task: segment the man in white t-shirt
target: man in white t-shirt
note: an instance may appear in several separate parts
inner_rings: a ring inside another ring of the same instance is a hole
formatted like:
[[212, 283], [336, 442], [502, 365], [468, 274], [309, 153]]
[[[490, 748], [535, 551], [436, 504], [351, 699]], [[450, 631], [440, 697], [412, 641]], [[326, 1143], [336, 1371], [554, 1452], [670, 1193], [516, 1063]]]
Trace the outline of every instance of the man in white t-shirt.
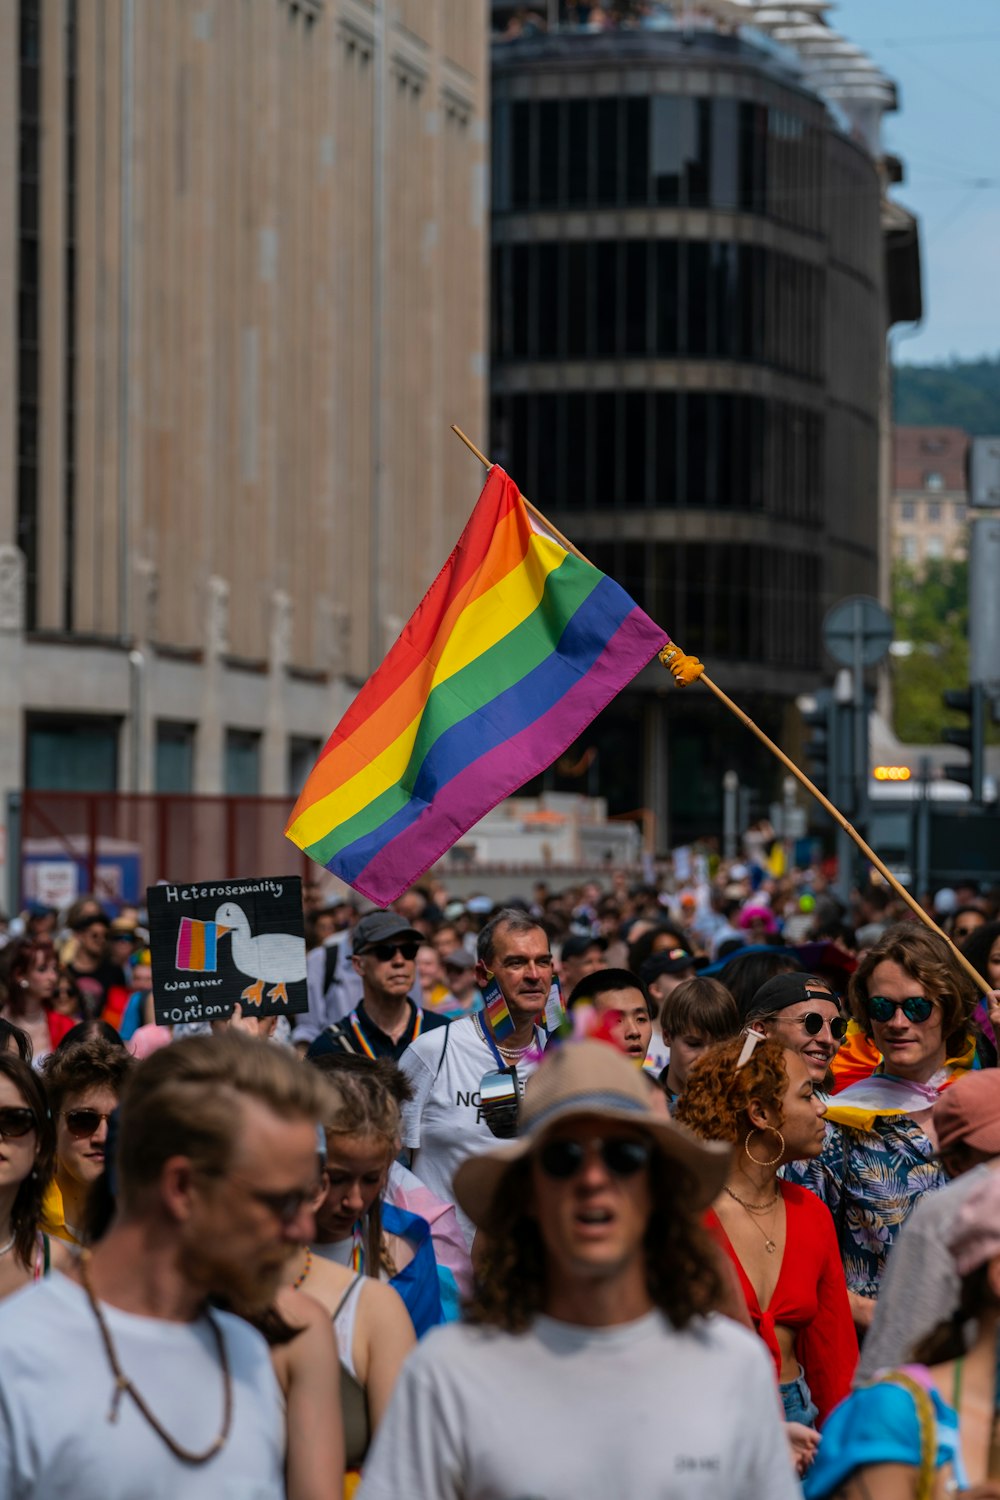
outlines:
[[[217, 1294], [246, 1312], [264, 1310], [273, 1299], [290, 1253], [315, 1235], [312, 1208], [319, 1177], [317, 1130], [322, 1108], [324, 1080], [284, 1050], [231, 1032], [218, 1036], [188, 1038], [153, 1054], [133, 1071], [122, 1102], [117, 1157], [118, 1212], [106, 1235], [70, 1276], [57, 1272], [0, 1305], [0, 1494], [7, 1500], [244, 1500], [284, 1500], [285, 1435], [283, 1403], [264, 1338], [240, 1317], [209, 1309], [208, 1298]], [[336, 1435], [331, 1460], [343, 1459]]]
[[652, 1107], [650, 1081], [608, 1043], [590, 1040], [563, 1044], [547, 1056], [526, 1086], [519, 1139], [466, 1159], [454, 1176], [457, 1202], [487, 1238], [469, 1322], [431, 1331], [406, 1362], [366, 1463], [358, 1500], [527, 1500], [608, 1500], [609, 1495], [664, 1500], [795, 1500], [801, 1497], [784, 1434], [773, 1367], [760, 1339], [714, 1312], [720, 1284], [700, 1218], [725, 1183], [730, 1151], [723, 1143], [701, 1141]]
[[[452, 1021], [447, 1028], [418, 1036], [401, 1056], [400, 1065], [413, 1087], [414, 1098], [403, 1106], [403, 1144], [411, 1153], [410, 1169], [439, 1197], [453, 1201], [452, 1178], [457, 1166], [470, 1154], [488, 1149], [494, 1142], [483, 1108], [479, 1087], [485, 1075], [515, 1066], [521, 1086], [532, 1070], [545, 1043], [544, 1012], [552, 982], [553, 960], [546, 931], [530, 914], [508, 907], [499, 911], [480, 932], [477, 945], [477, 981], [483, 990], [495, 976], [514, 1026], [512, 1032], [498, 1037], [487, 1010]], [[459, 1219], [471, 1244], [475, 1229], [459, 1207]]]

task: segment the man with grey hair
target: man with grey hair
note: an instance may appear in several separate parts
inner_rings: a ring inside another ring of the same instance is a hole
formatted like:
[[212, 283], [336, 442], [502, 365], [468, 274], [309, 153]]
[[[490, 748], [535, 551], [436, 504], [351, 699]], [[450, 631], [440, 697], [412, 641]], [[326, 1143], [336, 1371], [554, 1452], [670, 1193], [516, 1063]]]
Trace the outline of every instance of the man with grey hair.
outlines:
[[[487, 1121], [480, 1086], [485, 1076], [515, 1069], [519, 1089], [536, 1065], [546, 1041], [544, 1015], [553, 975], [553, 959], [546, 930], [529, 913], [506, 907], [495, 914], [478, 935], [476, 977], [487, 1004], [483, 1010], [452, 1022], [448, 1028], [418, 1036], [403, 1054], [399, 1064], [413, 1087], [414, 1098], [403, 1107], [403, 1145], [410, 1151], [412, 1171], [439, 1197], [454, 1202], [452, 1180], [456, 1167], [470, 1155], [489, 1149], [495, 1140]], [[459, 1211], [459, 1217], [471, 1246], [475, 1226]]]

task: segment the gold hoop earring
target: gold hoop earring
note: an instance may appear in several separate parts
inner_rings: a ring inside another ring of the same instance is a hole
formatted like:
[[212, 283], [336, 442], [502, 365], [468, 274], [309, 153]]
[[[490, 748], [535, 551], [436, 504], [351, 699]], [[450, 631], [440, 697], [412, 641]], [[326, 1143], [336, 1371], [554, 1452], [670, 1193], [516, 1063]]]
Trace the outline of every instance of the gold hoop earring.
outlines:
[[[768, 1126], [761, 1128], [753, 1128], [747, 1133], [744, 1143], [744, 1151], [748, 1158], [756, 1165], [764, 1167], [774, 1166], [780, 1161], [785, 1151], [785, 1142], [782, 1133], [775, 1127]], [[750, 1149], [750, 1141], [752, 1136], [758, 1133], [764, 1134], [768, 1132], [775, 1134], [779, 1142], [779, 1148], [776, 1155], [765, 1161], [755, 1158]]]

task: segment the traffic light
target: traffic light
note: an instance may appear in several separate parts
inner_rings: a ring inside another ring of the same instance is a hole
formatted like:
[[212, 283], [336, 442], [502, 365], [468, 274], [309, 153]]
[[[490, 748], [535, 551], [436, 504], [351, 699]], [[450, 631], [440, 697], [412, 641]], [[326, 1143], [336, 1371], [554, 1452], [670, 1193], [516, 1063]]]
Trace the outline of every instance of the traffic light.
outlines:
[[985, 706], [985, 695], [982, 683], [974, 683], [965, 689], [946, 690], [943, 694], [944, 707], [968, 716], [968, 725], [960, 728], [946, 727], [943, 731], [943, 739], [947, 743], [969, 750], [969, 763], [946, 764], [943, 769], [949, 779], [967, 784], [971, 788], [973, 801], [979, 803], [983, 801]]
[[829, 793], [834, 773], [835, 723], [834, 719], [835, 707], [832, 690], [828, 688], [823, 688], [798, 700], [798, 706], [806, 732], [803, 745], [803, 755], [807, 771], [816, 786], [825, 793]]

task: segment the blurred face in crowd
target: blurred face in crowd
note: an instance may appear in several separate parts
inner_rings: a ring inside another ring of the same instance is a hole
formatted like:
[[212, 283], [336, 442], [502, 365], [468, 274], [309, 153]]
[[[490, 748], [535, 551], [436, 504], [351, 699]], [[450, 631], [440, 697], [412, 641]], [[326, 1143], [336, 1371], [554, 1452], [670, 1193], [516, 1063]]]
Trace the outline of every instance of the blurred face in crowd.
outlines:
[[985, 924], [986, 918], [984, 913], [974, 910], [967, 910], [961, 912], [956, 916], [952, 933], [953, 941], [959, 945], [981, 926]]
[[560, 960], [560, 979], [564, 994], [569, 995], [580, 980], [604, 966], [604, 953], [601, 944], [596, 942], [586, 949], [584, 953], [576, 956], [564, 957]]
[[374, 1135], [350, 1136], [327, 1134], [326, 1191], [316, 1211], [317, 1231], [321, 1242], [331, 1243], [346, 1239], [350, 1236], [356, 1223], [366, 1215], [383, 1189], [391, 1159], [385, 1139]]
[[604, 992], [595, 998], [594, 1005], [600, 1015], [615, 1011], [618, 1019], [610, 1034], [615, 1043], [634, 1060], [641, 1064], [647, 1053], [652, 1033], [652, 1022], [644, 995], [637, 989], [622, 989]]
[[58, 1013], [74, 1017], [81, 1013], [81, 1001], [77, 987], [69, 974], [58, 974], [56, 986], [51, 1001], [51, 1008]]
[[668, 1082], [672, 1091], [679, 1093], [685, 1088], [692, 1068], [709, 1046], [713, 1045], [713, 1039], [704, 1032], [689, 1030], [677, 1035], [669, 1036], [664, 1032], [664, 1040], [669, 1048], [670, 1058], [668, 1073]]
[[83, 1188], [89, 1188], [104, 1169], [109, 1117], [117, 1107], [118, 1100], [114, 1090], [102, 1086], [67, 1095], [56, 1123], [58, 1176], [70, 1179]]
[[47, 946], [36, 949], [32, 956], [29, 970], [26, 977], [28, 982], [27, 991], [32, 998], [46, 1005], [51, 1003], [59, 982], [58, 965], [53, 948]]
[[257, 1311], [269, 1306], [280, 1284], [286, 1263], [297, 1248], [312, 1241], [316, 1235], [315, 1204], [320, 1190], [315, 1125], [307, 1119], [279, 1117], [263, 1101], [245, 1097], [239, 1102], [242, 1113], [235, 1156], [229, 1171], [220, 1176], [194, 1171], [181, 1226], [180, 1263], [189, 1281], [209, 1294], [223, 1295], [242, 1311]]
[[988, 978], [993, 988], [1000, 988], [1000, 936], [993, 943], [988, 957], [986, 978]]
[[438, 928], [432, 939], [433, 947], [442, 960], [462, 945], [457, 929], [449, 923]]
[[426, 994], [434, 990], [434, 988], [446, 982], [440, 958], [433, 946], [427, 944], [421, 946], [418, 950], [416, 961], [416, 969], [422, 990]]
[[101, 921], [93, 921], [77, 933], [78, 944], [82, 954], [90, 959], [97, 960], [103, 957], [106, 946], [108, 929], [105, 923]]
[[33, 1169], [38, 1148], [38, 1136], [35, 1128], [30, 1128], [25, 1135], [5, 1134], [3, 1130], [5, 1111], [17, 1112], [11, 1117], [11, 1128], [21, 1129], [21, 1112], [29, 1109], [27, 1102], [12, 1079], [0, 1074], [0, 1193], [18, 1186], [25, 1180]]

